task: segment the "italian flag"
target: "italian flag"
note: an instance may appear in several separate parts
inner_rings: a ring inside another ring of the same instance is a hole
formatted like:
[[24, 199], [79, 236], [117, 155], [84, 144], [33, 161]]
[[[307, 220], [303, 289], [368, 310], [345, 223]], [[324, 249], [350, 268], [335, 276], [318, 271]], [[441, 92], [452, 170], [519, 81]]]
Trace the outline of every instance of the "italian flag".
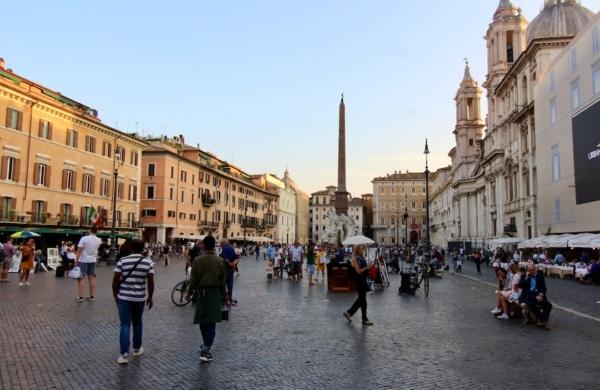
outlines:
[[93, 206], [89, 208], [88, 215], [88, 220], [91, 222], [92, 226], [97, 225], [98, 225], [101, 223], [101, 219], [99, 214], [96, 209]]

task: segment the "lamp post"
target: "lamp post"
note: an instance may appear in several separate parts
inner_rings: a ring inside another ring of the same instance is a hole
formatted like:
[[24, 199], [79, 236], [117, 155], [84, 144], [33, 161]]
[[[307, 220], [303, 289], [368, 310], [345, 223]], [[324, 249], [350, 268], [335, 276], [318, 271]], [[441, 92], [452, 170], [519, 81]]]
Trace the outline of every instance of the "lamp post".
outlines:
[[244, 208], [244, 247], [246, 244], [247, 226], [247, 194], [245, 195]]
[[428, 141], [426, 138], [425, 148], [424, 152], [426, 159], [425, 173], [426, 189], [426, 248], [426, 252], [429, 257], [430, 255], [430, 227], [429, 214], [430, 210], [429, 199], [429, 191], [428, 184], [429, 180], [428, 159], [428, 155], [430, 152], [428, 146]]
[[116, 238], [116, 222], [117, 210], [118, 176], [118, 169], [123, 166], [124, 162], [124, 156], [120, 156], [120, 150], [117, 146], [115, 141], [115, 150], [113, 162], [113, 186], [112, 209], [112, 222], [110, 239], [110, 243], [109, 254], [107, 258], [107, 265], [111, 265], [116, 263], [117, 251], [118, 253]]
[[405, 244], [408, 248], [408, 217], [409, 217], [407, 209], [407, 204], [408, 198], [406, 194], [405, 195], [405, 211], [403, 217], [404, 217], [405, 227]]

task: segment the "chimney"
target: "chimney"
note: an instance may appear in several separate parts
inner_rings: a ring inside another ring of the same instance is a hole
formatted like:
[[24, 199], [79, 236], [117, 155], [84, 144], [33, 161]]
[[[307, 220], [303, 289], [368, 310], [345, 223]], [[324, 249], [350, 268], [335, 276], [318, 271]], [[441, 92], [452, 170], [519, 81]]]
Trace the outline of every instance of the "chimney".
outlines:
[[4, 69], [5, 65], [5, 61], [4, 58], [0, 58], [0, 69]]
[[179, 136], [179, 140], [182, 146], [185, 145], [184, 138], [184, 137], [181, 133]]

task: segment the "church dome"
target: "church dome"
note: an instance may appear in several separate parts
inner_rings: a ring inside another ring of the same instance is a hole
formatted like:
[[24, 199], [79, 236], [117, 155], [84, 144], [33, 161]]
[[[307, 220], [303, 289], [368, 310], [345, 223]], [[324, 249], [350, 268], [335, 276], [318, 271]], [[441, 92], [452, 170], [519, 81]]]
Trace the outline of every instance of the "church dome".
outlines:
[[579, 0], [545, 0], [544, 8], [529, 25], [527, 28], [527, 40], [528, 44], [535, 39], [546, 38], [553, 38], [574, 36], [581, 31], [586, 24], [592, 19], [594, 13], [580, 4]]

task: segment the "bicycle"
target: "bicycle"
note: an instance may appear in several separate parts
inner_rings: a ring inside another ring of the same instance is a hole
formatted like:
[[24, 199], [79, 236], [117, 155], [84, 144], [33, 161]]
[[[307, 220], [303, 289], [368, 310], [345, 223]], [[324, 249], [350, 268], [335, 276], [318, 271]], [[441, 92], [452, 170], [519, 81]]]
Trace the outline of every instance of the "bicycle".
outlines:
[[421, 261], [421, 264], [415, 265], [416, 279], [416, 288], [420, 288], [421, 284], [423, 284], [423, 289], [426, 297], [428, 297], [429, 292], [430, 288], [429, 280], [432, 270], [431, 266], [428, 261]]
[[171, 296], [173, 303], [177, 306], [184, 306], [191, 302], [192, 298], [188, 296], [187, 292], [188, 288], [189, 281], [190, 267], [187, 267], [185, 275], [185, 280], [181, 281], [176, 284], [172, 291]]

